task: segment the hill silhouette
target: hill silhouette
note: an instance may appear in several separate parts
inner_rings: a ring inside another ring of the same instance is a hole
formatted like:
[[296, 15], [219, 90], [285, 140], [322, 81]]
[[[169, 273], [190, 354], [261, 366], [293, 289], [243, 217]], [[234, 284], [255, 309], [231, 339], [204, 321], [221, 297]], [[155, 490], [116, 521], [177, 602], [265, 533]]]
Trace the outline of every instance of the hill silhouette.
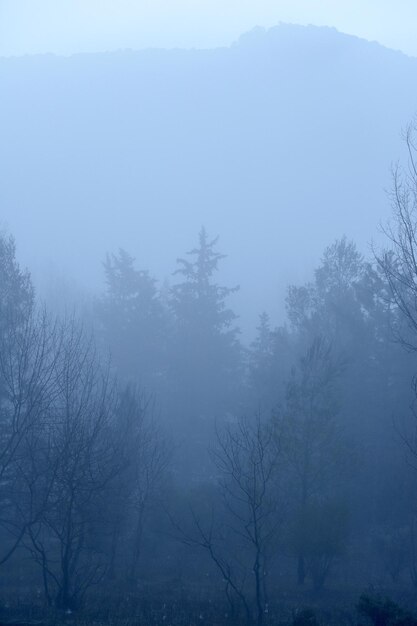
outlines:
[[[66, 57], [42, 56], [0, 59], [0, 189], [1, 217], [18, 239], [20, 257], [40, 274], [49, 262], [90, 288], [101, 282], [101, 262], [106, 251], [124, 247], [161, 278], [171, 275], [177, 257], [192, 246], [202, 223], [212, 235], [221, 234], [219, 247], [229, 254], [223, 280], [242, 283], [237, 305], [243, 310], [243, 324], [254, 325], [256, 313], [265, 308], [279, 312], [286, 283], [306, 279], [306, 268], [316, 263], [324, 246], [343, 233], [355, 239], [363, 250], [377, 233], [377, 225], [387, 214], [388, 202], [384, 189], [390, 186], [389, 171], [391, 162], [402, 155], [401, 130], [417, 112], [417, 59], [329, 28], [280, 25], [269, 30], [254, 29], [230, 47], [211, 50], [165, 50], [127, 51]], [[275, 286], [275, 293], [265, 293], [265, 275]]]

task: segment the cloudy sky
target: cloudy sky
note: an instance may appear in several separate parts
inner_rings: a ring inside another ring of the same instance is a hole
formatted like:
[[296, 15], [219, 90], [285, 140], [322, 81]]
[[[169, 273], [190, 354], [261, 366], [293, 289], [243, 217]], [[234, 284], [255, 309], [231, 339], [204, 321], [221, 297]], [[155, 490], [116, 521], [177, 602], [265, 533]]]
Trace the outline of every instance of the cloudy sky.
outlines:
[[242, 33], [258, 25], [269, 27], [281, 22], [288, 22], [334, 26], [342, 31], [379, 42], [417, 57], [417, 0], [0, 0], [0, 56], [53, 52], [59, 54], [127, 48], [138, 49], [151, 46], [164, 47], [211, 47], [230, 44]]

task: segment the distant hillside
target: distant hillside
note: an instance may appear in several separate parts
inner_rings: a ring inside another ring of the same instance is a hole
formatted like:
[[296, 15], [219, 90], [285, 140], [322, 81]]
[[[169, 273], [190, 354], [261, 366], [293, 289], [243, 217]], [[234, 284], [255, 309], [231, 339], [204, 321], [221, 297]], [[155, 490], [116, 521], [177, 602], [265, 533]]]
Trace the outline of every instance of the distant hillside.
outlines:
[[390, 163], [402, 154], [400, 130], [417, 112], [417, 60], [368, 42], [325, 28], [282, 25], [270, 30], [254, 29], [231, 47], [205, 51], [157, 50], [57, 57], [49, 55], [0, 60], [0, 217], [17, 236], [21, 257], [39, 273], [49, 264], [66, 271], [86, 286], [96, 285], [101, 277], [101, 261], [106, 251], [123, 246], [162, 278], [174, 269], [176, 257], [193, 246], [200, 225], [204, 223], [212, 234], [221, 234], [219, 247], [229, 254], [223, 278], [232, 284], [240, 281], [242, 289], [238, 304], [245, 311], [243, 322], [253, 324], [255, 312], [267, 307], [278, 312], [286, 282], [305, 278], [326, 244], [345, 233], [364, 247], [376, 235], [378, 223], [386, 214]]

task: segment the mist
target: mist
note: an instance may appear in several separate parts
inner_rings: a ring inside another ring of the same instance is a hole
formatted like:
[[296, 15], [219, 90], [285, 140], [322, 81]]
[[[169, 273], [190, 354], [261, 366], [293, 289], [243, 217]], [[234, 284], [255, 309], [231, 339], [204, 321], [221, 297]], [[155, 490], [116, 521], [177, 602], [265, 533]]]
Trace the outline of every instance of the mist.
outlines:
[[[204, 51], [144, 51], [70, 57], [40, 56], [1, 60], [3, 140], [1, 149], [3, 221], [16, 236], [22, 260], [39, 280], [52, 267], [72, 277], [81, 287], [97, 291], [102, 282], [101, 262], [107, 252], [123, 247], [162, 280], [169, 280], [176, 257], [188, 248], [202, 224], [214, 235], [219, 234], [229, 257], [222, 269], [228, 282], [242, 284], [238, 304], [244, 330], [254, 329], [259, 311], [266, 309], [282, 320], [282, 304], [287, 283], [308, 278], [308, 268], [318, 262], [323, 248], [334, 238], [347, 234], [366, 253], [379, 223], [387, 214], [386, 188], [389, 183], [391, 162], [402, 154], [401, 130], [415, 114], [413, 101], [415, 60], [332, 30], [288, 25], [266, 31], [254, 29], [229, 48]], [[264, 277], [274, 266], [271, 291], [263, 289]]]
[[[347, 16], [317, 5], [310, 26], [307, 7], [298, 2], [299, 23], [275, 23], [272, 5], [262, 4], [263, 26], [256, 26], [254, 6], [228, 7], [224, 25], [216, 31], [207, 17], [207, 40], [195, 29], [196, 46], [175, 21], [189, 9], [121, 3], [112, 25], [108, 6], [91, 3], [73, 9], [41, 2], [35, 15], [44, 30], [33, 36], [34, 23], [6, 1], [1, 13], [10, 27], [0, 59], [0, 622], [8, 624], [228, 624], [304, 626], [417, 624], [416, 500], [417, 198], [417, 58], [407, 55], [406, 21], [400, 12], [402, 52], [370, 40], [369, 12], [343, 31], [335, 29]], [[141, 41], [134, 21], [159, 19], [162, 26], [157, 38]], [[232, 40], [233, 29], [248, 21], [252, 26]], [[396, 29], [386, 13], [384, 24], [391, 39]]]

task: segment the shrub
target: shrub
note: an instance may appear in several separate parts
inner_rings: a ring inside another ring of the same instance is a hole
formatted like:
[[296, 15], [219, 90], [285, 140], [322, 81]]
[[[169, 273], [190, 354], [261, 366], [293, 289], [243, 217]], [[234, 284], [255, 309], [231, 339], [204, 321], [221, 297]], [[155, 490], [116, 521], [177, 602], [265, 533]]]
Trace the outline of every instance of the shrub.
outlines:
[[417, 618], [410, 613], [404, 610], [388, 598], [379, 596], [371, 596], [364, 594], [360, 598], [357, 608], [360, 614], [367, 617], [374, 626], [417, 626]]

